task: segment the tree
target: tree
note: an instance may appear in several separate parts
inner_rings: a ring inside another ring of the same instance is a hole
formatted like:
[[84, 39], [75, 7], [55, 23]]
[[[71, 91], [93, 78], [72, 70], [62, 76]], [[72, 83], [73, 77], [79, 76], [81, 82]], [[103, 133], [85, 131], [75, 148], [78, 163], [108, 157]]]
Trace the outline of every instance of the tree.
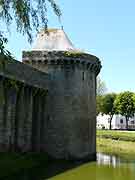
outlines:
[[110, 94], [103, 95], [101, 99], [100, 97], [100, 102], [101, 100], [99, 107], [99, 111], [103, 114], [109, 115], [110, 116], [109, 127], [110, 131], [112, 128], [111, 129], [112, 123], [112, 119], [115, 113], [114, 102], [116, 98], [116, 94], [114, 93], [108, 93]]
[[99, 76], [97, 78], [97, 84], [96, 95], [97, 93], [96, 100], [96, 110], [97, 116], [100, 112], [100, 108], [101, 104], [102, 100], [101, 102], [102, 96], [103, 95], [106, 93], [107, 89], [104, 80], [103, 82]]
[[117, 96], [115, 101], [114, 104], [115, 108], [117, 113], [122, 114], [120, 115], [125, 116], [126, 120], [126, 129], [128, 129], [128, 124], [129, 118], [134, 116], [135, 110], [134, 97], [134, 93], [132, 92], [127, 91], [122, 93], [121, 93]]
[[[39, 27], [44, 27], [46, 31], [47, 29], [48, 20], [47, 15], [47, 2], [50, 3], [51, 6], [55, 14], [60, 18], [61, 16], [61, 12], [58, 6], [55, 1], [56, 0], [0, 0], [0, 20], [6, 24], [8, 29], [9, 29], [9, 25], [14, 21], [16, 22], [16, 27], [18, 32], [22, 33], [27, 35], [30, 43], [32, 40], [32, 34], [33, 30], [39, 31], [38, 30]], [[6, 53], [3, 55], [9, 55], [9, 53], [6, 49], [5, 51], [5, 44], [7, 43], [7, 39], [5, 37], [4, 39], [3, 31], [2, 33], [0, 29], [0, 53]]]
[[11, 53], [7, 50], [6, 51], [5, 44], [7, 44], [7, 38], [4, 38], [2, 34], [0, 32], [0, 59], [2, 64], [4, 65], [5, 59], [14, 59]]
[[97, 92], [96, 90], [97, 96], [102, 96], [104, 93], [105, 95], [105, 93], [107, 90], [105, 82], [101, 80], [101, 79], [98, 75], [97, 80]]

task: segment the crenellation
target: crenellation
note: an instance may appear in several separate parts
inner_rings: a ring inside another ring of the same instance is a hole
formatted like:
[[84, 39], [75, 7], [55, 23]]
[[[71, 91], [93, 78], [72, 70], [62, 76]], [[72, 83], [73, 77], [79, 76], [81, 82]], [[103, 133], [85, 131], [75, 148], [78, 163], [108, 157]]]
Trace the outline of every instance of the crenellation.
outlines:
[[[35, 56], [33, 55], [32, 63], [34, 60], [36, 64], [40, 63], [39, 64], [43, 63], [45, 64], [56, 65], [73, 64], [77, 66], [78, 66], [78, 64], [82, 64], [82, 67], [79, 65], [80, 67], [85, 69], [89, 67], [91, 72], [92, 71], [98, 74], [99, 70], [100, 72], [101, 66], [100, 62], [98, 58], [92, 55], [87, 54], [83, 53], [81, 53], [81, 56], [83, 57], [73, 57], [70, 55], [66, 55], [66, 53], [62, 51], [60, 52], [53, 51], [55, 52], [51, 53], [53, 52], [47, 52], [41, 51], [43, 52], [37, 51], [38, 52], [33, 51], [33, 54], [35, 54]], [[25, 57], [23, 54], [23, 61], [25, 64]], [[31, 64], [33, 65], [31, 66], [36, 67], [38, 66], [34, 66], [34, 63]], [[32, 55], [32, 50], [31, 53]], [[42, 58], [42, 62], [41, 61]], [[94, 67], [93, 65], [94, 63]]]

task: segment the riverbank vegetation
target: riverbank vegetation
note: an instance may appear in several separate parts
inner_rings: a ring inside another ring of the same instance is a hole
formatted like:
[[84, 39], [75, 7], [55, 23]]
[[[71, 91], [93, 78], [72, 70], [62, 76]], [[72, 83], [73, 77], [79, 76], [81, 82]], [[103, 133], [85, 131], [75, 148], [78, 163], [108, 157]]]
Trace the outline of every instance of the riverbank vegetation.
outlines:
[[125, 131], [111, 130], [97, 130], [97, 137], [100, 138], [105, 138], [109, 139], [107, 138], [114, 140], [124, 141], [128, 141], [135, 142], [135, 133], [132, 131]]
[[117, 156], [122, 157], [126, 159], [133, 159], [131, 158], [135, 157], [135, 133], [131, 132], [114, 131], [104, 130], [98, 130], [97, 133], [97, 151], [100, 152], [106, 153], [108, 154], [112, 154]]

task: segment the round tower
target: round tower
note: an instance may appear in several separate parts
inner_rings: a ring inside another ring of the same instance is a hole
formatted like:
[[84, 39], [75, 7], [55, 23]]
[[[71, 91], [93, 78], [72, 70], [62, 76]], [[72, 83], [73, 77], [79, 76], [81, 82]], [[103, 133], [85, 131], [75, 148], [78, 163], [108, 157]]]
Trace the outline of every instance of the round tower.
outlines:
[[23, 51], [23, 62], [28, 64], [39, 70], [47, 73], [50, 77], [49, 98], [47, 104], [47, 109], [45, 123], [44, 145], [42, 145], [43, 149], [50, 155], [55, 158], [60, 159], [96, 159], [96, 77], [100, 71], [101, 67], [100, 61], [97, 57], [80, 51], [75, 49], [73, 45], [63, 30], [55, 29], [50, 29], [47, 34], [45, 31], [41, 31], [37, 36], [37, 40], [32, 51]]

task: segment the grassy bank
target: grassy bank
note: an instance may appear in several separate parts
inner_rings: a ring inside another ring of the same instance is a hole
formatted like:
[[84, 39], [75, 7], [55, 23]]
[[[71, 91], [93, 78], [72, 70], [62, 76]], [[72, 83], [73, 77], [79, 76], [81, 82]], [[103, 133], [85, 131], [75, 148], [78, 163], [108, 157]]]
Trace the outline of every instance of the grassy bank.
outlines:
[[13, 175], [11, 174], [17, 173], [23, 170], [33, 168], [42, 164], [43, 163], [44, 163], [44, 167], [48, 162], [48, 156], [46, 154], [42, 153], [29, 153], [25, 154], [9, 153], [0, 153], [0, 180], [3, 177]]
[[125, 158], [126, 159], [132, 159], [134, 157], [135, 160], [135, 144], [134, 142], [120, 141], [108, 139], [102, 138], [97, 138], [97, 152], [102, 152], [108, 154], [110, 154]]
[[101, 130], [97, 131], [97, 151], [109, 154], [118, 155], [116, 156], [124, 157], [126, 159], [132, 158], [134, 157], [135, 159], [135, 133], [133, 132], [128, 132], [114, 131], [104, 130]]
[[135, 132], [131, 131], [133, 132], [129, 131], [130, 132], [126, 131], [111, 130], [97, 130], [97, 137], [100, 138], [106, 138], [114, 140], [124, 141], [128, 141], [135, 142]]

